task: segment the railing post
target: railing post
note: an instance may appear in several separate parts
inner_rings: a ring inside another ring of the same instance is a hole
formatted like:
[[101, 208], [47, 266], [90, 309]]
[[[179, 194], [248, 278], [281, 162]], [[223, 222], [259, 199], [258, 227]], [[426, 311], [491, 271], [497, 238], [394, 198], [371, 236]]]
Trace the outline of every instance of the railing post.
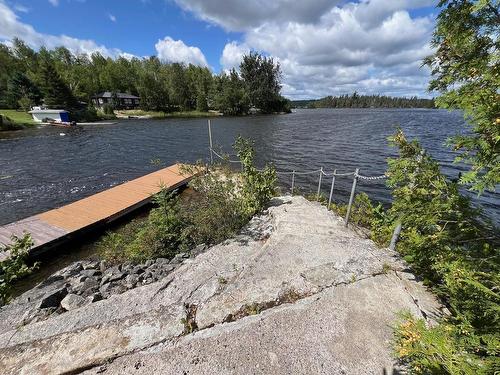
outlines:
[[212, 140], [211, 125], [211, 121], [212, 120], [208, 119], [208, 126], [209, 138], [210, 156], [210, 163], [213, 164], [213, 152], [212, 154], [213, 147]]
[[317, 201], [319, 201], [320, 194], [321, 190], [322, 177], [323, 173], [323, 167], [321, 167], [319, 174], [319, 180], [317, 192]]
[[345, 219], [345, 228], [346, 226], [347, 228], [350, 215], [353, 202], [354, 198], [357, 181], [358, 178], [359, 168], [356, 168], [353, 180], [353, 182], [350, 197], [347, 211]]
[[295, 170], [293, 170], [292, 173], [291, 191], [291, 195], [293, 196], [294, 192], [295, 174]]
[[336, 168], [335, 170], [334, 168], [333, 174], [331, 187], [329, 197], [328, 204], [327, 208], [330, 209], [330, 207], [332, 200], [333, 192], [335, 181]]
[[399, 219], [393, 233], [389, 247], [390, 250], [394, 251], [396, 247], [396, 244], [399, 238], [400, 233], [402, 229], [402, 223], [401, 219]]

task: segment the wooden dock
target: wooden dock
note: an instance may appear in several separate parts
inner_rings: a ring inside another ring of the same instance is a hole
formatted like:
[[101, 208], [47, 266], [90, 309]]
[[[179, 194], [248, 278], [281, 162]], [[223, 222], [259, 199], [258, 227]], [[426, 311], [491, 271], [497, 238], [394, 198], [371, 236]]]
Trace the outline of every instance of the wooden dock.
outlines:
[[[43, 247], [50, 247], [94, 228], [105, 225], [149, 203], [153, 195], [159, 192], [163, 188], [172, 190], [187, 184], [194, 175], [181, 172], [179, 163], [169, 167], [121, 184], [99, 193], [64, 206], [18, 221], [0, 227], [0, 244], [6, 245], [11, 243], [11, 235], [22, 236], [24, 232], [29, 232], [34, 242], [33, 250]], [[8, 254], [0, 252], [0, 260], [4, 259]]]

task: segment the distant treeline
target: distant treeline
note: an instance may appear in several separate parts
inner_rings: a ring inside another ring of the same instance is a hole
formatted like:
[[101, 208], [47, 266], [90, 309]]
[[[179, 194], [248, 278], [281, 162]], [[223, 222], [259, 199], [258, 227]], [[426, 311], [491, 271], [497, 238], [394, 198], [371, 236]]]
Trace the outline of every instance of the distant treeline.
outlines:
[[351, 95], [329, 96], [320, 99], [312, 100], [302, 100], [292, 101], [292, 106], [295, 108], [433, 108], [435, 107], [433, 99], [426, 99], [414, 97], [407, 98], [405, 97], [394, 97], [379, 95], [360, 95], [355, 92]]
[[103, 91], [122, 92], [140, 96], [142, 109], [167, 112], [197, 110], [202, 111], [217, 110], [225, 114], [235, 115], [247, 113], [252, 106], [266, 113], [286, 111], [290, 102], [281, 96], [281, 76], [280, 67], [273, 59], [254, 53], [244, 56], [240, 66], [240, 73], [235, 70], [214, 75], [208, 68], [177, 63], [168, 63], [161, 61], [155, 56], [147, 58], [115, 58], [105, 57], [98, 53], [75, 55], [62, 46], [51, 50], [42, 47], [39, 51], [35, 51], [19, 39], [14, 39], [11, 48], [0, 43], [0, 108], [18, 108], [27, 109], [31, 106], [41, 104], [54, 108], [61, 108], [72, 110], [92, 109], [91, 98], [96, 94]]

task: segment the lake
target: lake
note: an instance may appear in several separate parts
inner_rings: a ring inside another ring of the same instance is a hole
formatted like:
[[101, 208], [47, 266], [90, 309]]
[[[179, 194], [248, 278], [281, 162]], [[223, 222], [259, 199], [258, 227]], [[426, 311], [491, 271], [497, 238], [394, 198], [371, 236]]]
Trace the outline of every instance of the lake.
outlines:
[[[0, 225], [72, 202], [175, 162], [193, 162], [200, 159], [209, 160], [207, 119], [167, 119], [163, 120], [123, 120], [113, 125], [88, 125], [81, 129], [70, 129], [50, 127], [0, 133]], [[460, 112], [423, 109], [303, 109], [287, 115], [212, 118], [212, 132], [216, 148], [229, 153], [235, 138], [239, 135], [254, 139], [258, 165], [272, 161], [279, 171], [312, 171], [323, 167], [326, 172], [350, 172], [359, 167], [361, 174], [371, 176], [384, 174], [387, 158], [397, 154], [388, 144], [387, 139], [400, 126], [410, 138], [418, 137], [424, 146], [440, 163], [445, 174], [453, 178], [466, 168], [453, 163], [454, 155], [448, 147], [443, 146], [448, 136], [468, 131]], [[373, 199], [387, 204], [390, 200], [390, 194], [383, 181], [361, 182], [357, 185]], [[499, 219], [499, 193], [486, 193], [474, 199], [498, 225]], [[347, 199], [352, 181], [350, 177], [337, 179], [334, 199], [343, 201]], [[318, 174], [297, 177], [296, 183], [303, 192], [316, 192]], [[280, 184], [283, 190], [290, 188], [290, 175], [280, 175]], [[329, 191], [330, 178], [324, 178], [322, 187], [326, 195]]]

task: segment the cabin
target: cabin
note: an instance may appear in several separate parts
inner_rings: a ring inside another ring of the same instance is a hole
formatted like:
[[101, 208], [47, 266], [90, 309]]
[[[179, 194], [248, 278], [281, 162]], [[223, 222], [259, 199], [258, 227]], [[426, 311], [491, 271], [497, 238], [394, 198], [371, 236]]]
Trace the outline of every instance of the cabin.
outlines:
[[101, 108], [107, 104], [111, 104], [116, 109], [134, 109], [139, 107], [140, 103], [140, 97], [126, 93], [112, 92], [103, 92], [92, 96], [92, 102], [96, 108]]

